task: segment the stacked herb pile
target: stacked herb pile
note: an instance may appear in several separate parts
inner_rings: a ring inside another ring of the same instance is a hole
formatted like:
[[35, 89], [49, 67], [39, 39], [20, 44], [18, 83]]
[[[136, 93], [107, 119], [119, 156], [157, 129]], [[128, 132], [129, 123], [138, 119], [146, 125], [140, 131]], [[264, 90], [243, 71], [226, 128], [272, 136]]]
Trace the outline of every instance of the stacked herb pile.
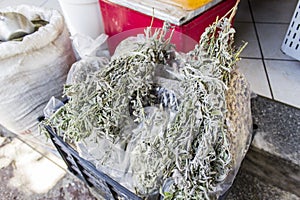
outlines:
[[229, 18], [222, 18], [206, 29], [194, 50], [186, 54], [181, 54], [175, 51], [174, 47], [170, 42], [171, 37], [165, 37], [170, 28], [167, 24], [161, 29], [157, 29], [152, 33], [151, 28], [145, 29], [145, 35], [129, 39], [136, 42], [128, 46], [128, 41], [123, 41], [109, 63], [99, 70], [81, 76], [82, 80], [72, 85], [66, 86], [65, 93], [70, 99], [68, 103], [57, 111], [46, 123], [50, 123], [65, 138], [78, 143], [83, 156], [95, 163], [97, 167], [142, 197], [146, 197], [160, 192], [166, 199], [205, 199], [216, 198], [224, 189], [222, 185], [233, 168], [230, 147], [229, 128], [227, 124], [227, 109], [226, 92], [241, 49], [237, 50], [233, 49], [234, 30], [231, 26], [231, 21], [235, 12], [236, 6]]

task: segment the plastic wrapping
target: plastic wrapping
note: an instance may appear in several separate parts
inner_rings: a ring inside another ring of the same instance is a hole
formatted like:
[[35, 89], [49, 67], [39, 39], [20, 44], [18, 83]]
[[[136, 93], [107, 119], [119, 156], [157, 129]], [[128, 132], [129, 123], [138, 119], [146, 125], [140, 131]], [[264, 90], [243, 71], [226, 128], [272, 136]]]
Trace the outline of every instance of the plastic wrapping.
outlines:
[[[140, 36], [123, 41], [117, 49], [109, 64], [90, 76], [83, 84], [76, 84], [68, 90], [71, 100], [68, 105], [64, 107], [61, 118], [75, 121], [62, 128], [61, 135], [76, 142], [78, 150], [81, 156], [95, 165], [98, 170], [107, 174], [129, 190], [144, 198], [154, 197], [160, 195], [167, 199], [177, 198], [182, 199], [216, 199], [228, 190], [231, 185], [240, 166], [242, 160], [249, 147], [252, 130], [252, 124], [250, 106], [250, 91], [246, 79], [233, 67], [239, 54], [232, 54], [232, 47], [227, 42], [233, 38], [234, 30], [227, 19], [223, 19], [209, 28], [193, 51], [186, 54], [177, 53], [171, 43], [163, 39], [168, 30], [168, 24], [152, 34], [150, 29], [145, 29], [145, 37]], [[221, 29], [217, 38], [209, 38], [217, 28]], [[83, 88], [89, 88], [82, 92]]]
[[54, 97], [51, 97], [51, 98], [47, 104], [43, 111], [45, 119], [46, 118], [50, 118], [60, 107], [64, 106], [64, 103], [58, 99]]
[[227, 91], [226, 97], [227, 107], [228, 111], [227, 116], [228, 135], [230, 146], [230, 151], [232, 156], [231, 169], [228, 175], [225, 180], [218, 189], [220, 195], [224, 194], [232, 185], [236, 175], [245, 156], [250, 146], [253, 131], [253, 127], [251, 109], [251, 94], [250, 86], [248, 82], [243, 74], [237, 70], [236, 70], [231, 73], [231, 80], [229, 83], [229, 87]]
[[108, 60], [110, 57], [106, 42], [108, 35], [102, 34], [95, 39], [93, 39], [89, 36], [78, 34], [71, 37], [73, 46], [79, 57], [79, 61], [75, 62], [72, 66], [68, 74], [66, 84], [68, 85], [82, 82], [86, 80], [87, 76], [98, 70], [103, 66], [108, 63]]
[[[172, 122], [176, 113], [175, 109], [169, 109], [169, 111], [155, 107], [144, 108], [150, 120], [156, 122], [149, 127], [142, 124], [135, 128], [129, 126], [128, 129], [123, 131], [134, 132], [138, 137], [133, 139], [127, 144], [125, 149], [124, 144], [128, 141], [121, 141], [115, 144], [108, 140], [98, 138], [95, 132], [87, 138], [77, 144], [80, 155], [84, 158], [90, 161], [101, 171], [107, 174], [131, 191], [134, 192], [138, 184], [137, 180], [132, 178], [133, 171], [145, 171], [148, 169], [134, 169], [140, 161], [134, 153], [140, 151], [146, 151], [146, 147], [140, 146], [147, 137], [152, 138], [158, 135], [164, 134], [163, 130]], [[221, 196], [230, 188], [233, 182], [248, 149], [250, 145], [252, 134], [252, 123], [250, 103], [250, 96], [251, 94], [249, 85], [243, 74], [236, 70], [232, 72], [230, 85], [226, 95], [228, 108], [227, 122], [229, 130], [227, 135], [230, 146], [230, 152], [232, 156], [230, 171], [224, 182], [217, 187], [213, 196]], [[166, 107], [171, 106], [180, 101], [180, 95], [174, 95], [176, 92], [170, 90], [172, 95], [166, 95], [168, 86], [176, 87], [177, 83], [173, 80], [160, 77], [157, 77], [160, 83], [164, 84], [166, 88], [161, 89], [160, 95], [163, 103]], [[166, 179], [162, 187], [166, 190], [174, 179]], [[158, 192], [154, 190], [150, 193], [155, 196]], [[148, 127], [148, 131], [142, 130]], [[179, 98], [174, 101], [175, 96]], [[136, 158], [134, 161], [129, 158]], [[101, 164], [105, 161], [106, 165]], [[177, 87], [177, 91], [181, 89]], [[141, 134], [137, 134], [140, 130]], [[170, 104], [167, 102], [173, 102]]]
[[[144, 141], [165, 134], [164, 132], [174, 120], [179, 105], [183, 97], [184, 93], [179, 81], [175, 79], [178, 70], [169, 66], [161, 66], [157, 65], [154, 80], [157, 85], [156, 92], [158, 103], [163, 107], [145, 107], [145, 112], [151, 124], [140, 124], [136, 126], [132, 123], [122, 130], [122, 135], [128, 135], [128, 140], [122, 140], [114, 144], [109, 140], [101, 138], [94, 132], [87, 138], [76, 144], [81, 156], [95, 164], [97, 168], [110, 176], [128, 189], [133, 192], [139, 187], [138, 176], [136, 173], [147, 173], [148, 167], [139, 168], [139, 163], [144, 159], [135, 153], [143, 152], [146, 157], [148, 149]], [[219, 184], [211, 196], [218, 197], [225, 193], [231, 186], [242, 161], [249, 147], [252, 133], [252, 124], [250, 104], [250, 88], [244, 76], [237, 70], [231, 73], [231, 79], [226, 95], [226, 100], [228, 112], [227, 115], [228, 135], [227, 135], [230, 146], [230, 152], [232, 156], [230, 170], [225, 180]], [[131, 37], [125, 40], [117, 47], [116, 52], [112, 57], [125, 56], [134, 49], [137, 48], [137, 43], [144, 43], [144, 37], [140, 36], [136, 37]], [[158, 182], [155, 184], [162, 184], [163, 191], [168, 191], [168, 186], [174, 183], [174, 178], [168, 178], [162, 183]], [[155, 196], [159, 191], [154, 189], [149, 191], [149, 196]], [[159, 170], [157, 173], [157, 180], [161, 179]], [[134, 134], [135, 138], [129, 136]], [[154, 159], [156, 155], [152, 155]]]
[[[94, 133], [82, 141], [77, 143], [77, 147], [80, 155], [84, 158], [95, 164], [96, 168], [105, 173], [131, 191], [134, 192], [136, 187], [139, 185], [137, 180], [134, 178], [138, 177], [133, 173], [139, 173], [140, 170], [145, 171], [148, 169], [144, 168], [138, 169], [140, 161], [137, 156], [141, 151], [145, 151], [146, 147], [143, 141], [148, 140], [145, 138], [153, 138], [164, 133], [165, 128], [172, 122], [175, 115], [175, 112], [157, 108], [158, 107], [146, 107], [145, 110], [150, 120], [156, 122], [149, 126], [142, 124], [134, 128], [129, 126], [122, 131], [127, 133], [128, 135], [134, 132], [135, 137], [127, 141], [120, 141], [117, 143], [112, 143], [110, 140], [98, 138], [96, 134]], [[156, 195], [159, 191], [154, 190], [148, 194], [151, 195]], [[105, 165], [101, 164], [105, 161]]]
[[107, 46], [106, 41], [108, 37], [107, 35], [103, 34], [99, 35], [96, 39], [92, 39], [90, 36], [84, 35], [78, 33], [72, 36], [71, 37], [72, 43], [74, 47], [74, 50], [78, 53], [79, 57], [79, 59], [82, 59], [88, 57], [109, 57], [109, 53], [107, 49]]

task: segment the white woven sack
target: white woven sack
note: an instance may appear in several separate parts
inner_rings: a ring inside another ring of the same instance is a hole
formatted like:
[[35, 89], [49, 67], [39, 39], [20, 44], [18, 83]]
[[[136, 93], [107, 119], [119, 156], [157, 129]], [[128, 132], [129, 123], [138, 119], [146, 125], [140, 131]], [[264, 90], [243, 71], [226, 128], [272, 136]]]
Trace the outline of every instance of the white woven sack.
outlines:
[[35, 137], [40, 137], [37, 126], [38, 122], [37, 118], [43, 114], [43, 109], [52, 96], [61, 98], [64, 83], [65, 83], [67, 74], [71, 65], [75, 62], [75, 57], [72, 48], [68, 30], [67, 29], [63, 17], [59, 12], [55, 10], [22, 5], [17, 7], [11, 7], [0, 9], [0, 12], [18, 12], [24, 14], [30, 21], [39, 15], [44, 20], [50, 23], [42, 27], [34, 33], [25, 37], [22, 42], [12, 41], [0, 43], [0, 119], [0, 123], [9, 130], [17, 134], [25, 134]]

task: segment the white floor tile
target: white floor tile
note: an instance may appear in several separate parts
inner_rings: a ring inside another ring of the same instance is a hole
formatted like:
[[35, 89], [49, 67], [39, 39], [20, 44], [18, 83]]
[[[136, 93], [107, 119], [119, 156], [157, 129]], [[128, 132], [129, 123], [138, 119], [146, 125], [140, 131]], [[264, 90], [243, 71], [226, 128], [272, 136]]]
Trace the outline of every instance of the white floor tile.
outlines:
[[258, 59], [242, 59], [238, 64], [240, 70], [246, 77], [250, 84], [251, 90], [255, 93], [259, 95], [264, 96], [270, 98], [272, 98], [267, 79], [265, 71], [263, 65], [262, 60]]
[[300, 62], [294, 61], [285, 61], [267, 60], [266, 63], [267, 70], [270, 81], [270, 82], [274, 97], [274, 99], [296, 107], [300, 108]]
[[253, 15], [255, 22], [261, 22], [280, 23], [289, 23], [291, 19], [297, 4], [298, 0], [250, 0], [250, 4], [253, 11]]
[[251, 12], [250, 12], [248, 0], [241, 0], [239, 4], [237, 12], [235, 17], [235, 21], [238, 22], [251, 22], [253, 21], [251, 16]]
[[241, 52], [241, 57], [254, 58], [260, 58], [262, 57], [261, 54], [257, 38], [254, 27], [253, 23], [241, 23], [237, 22], [233, 24], [236, 30], [235, 41], [237, 47], [241, 45], [243, 41], [248, 43], [246, 47], [242, 53]]
[[281, 50], [281, 46], [285, 36], [287, 30], [289, 25], [287, 24], [256, 24], [258, 35], [261, 45], [263, 55], [265, 59], [279, 59], [294, 60], [294, 59], [284, 54]]

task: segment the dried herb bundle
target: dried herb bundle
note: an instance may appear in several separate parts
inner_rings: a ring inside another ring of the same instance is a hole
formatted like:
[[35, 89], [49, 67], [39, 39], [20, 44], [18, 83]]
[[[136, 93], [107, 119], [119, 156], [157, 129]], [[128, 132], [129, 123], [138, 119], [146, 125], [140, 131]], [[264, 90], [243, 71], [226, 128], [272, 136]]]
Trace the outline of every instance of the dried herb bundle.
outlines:
[[110, 61], [109, 65], [94, 73], [88, 74], [85, 81], [71, 85], [65, 86], [64, 94], [70, 98], [69, 103], [58, 110], [48, 122], [59, 130], [61, 135], [70, 140], [77, 141], [90, 135], [92, 131], [96, 131], [99, 136], [116, 140], [121, 139], [120, 130], [132, 121], [137, 122], [145, 121], [144, 104], [152, 104], [153, 97], [151, 93], [154, 89], [154, 85], [153, 78], [156, 66], [160, 64], [166, 64], [169, 52], [173, 47], [168, 40], [163, 40], [169, 28], [165, 25], [162, 29], [157, 30], [151, 35], [151, 27], [146, 30], [146, 37], [144, 42], [137, 45], [137, 49], [132, 49], [132, 51], [123, 56], [118, 57]]
[[[235, 50], [233, 44], [235, 31], [231, 26], [231, 21], [237, 7], [234, 7], [229, 18], [224, 17], [207, 28], [195, 49], [187, 54], [177, 54], [170, 42], [170, 37], [166, 39], [166, 35], [170, 27], [166, 25], [152, 34], [150, 27], [145, 30], [145, 39], [135, 43], [132, 51], [113, 57], [106, 67], [87, 76], [85, 81], [66, 87], [64, 92], [70, 99], [69, 103], [57, 111], [48, 122], [53, 126], [66, 138], [77, 141], [89, 137], [92, 133], [96, 133], [98, 139], [104, 138], [109, 140], [113, 144], [127, 144], [122, 150], [131, 155], [128, 169], [133, 175], [135, 192], [143, 197], [160, 190], [165, 199], [209, 199], [217, 195], [230, 169], [231, 156], [227, 137], [226, 116], [226, 105], [225, 94], [230, 77], [230, 73], [238, 59], [241, 50]], [[178, 86], [177, 92], [160, 83], [159, 78], [164, 78]], [[100, 160], [102, 165], [111, 164], [109, 156]], [[167, 75], [163, 77], [158, 77], [163, 70]], [[129, 127], [131, 127], [131, 131], [123, 131]]]

